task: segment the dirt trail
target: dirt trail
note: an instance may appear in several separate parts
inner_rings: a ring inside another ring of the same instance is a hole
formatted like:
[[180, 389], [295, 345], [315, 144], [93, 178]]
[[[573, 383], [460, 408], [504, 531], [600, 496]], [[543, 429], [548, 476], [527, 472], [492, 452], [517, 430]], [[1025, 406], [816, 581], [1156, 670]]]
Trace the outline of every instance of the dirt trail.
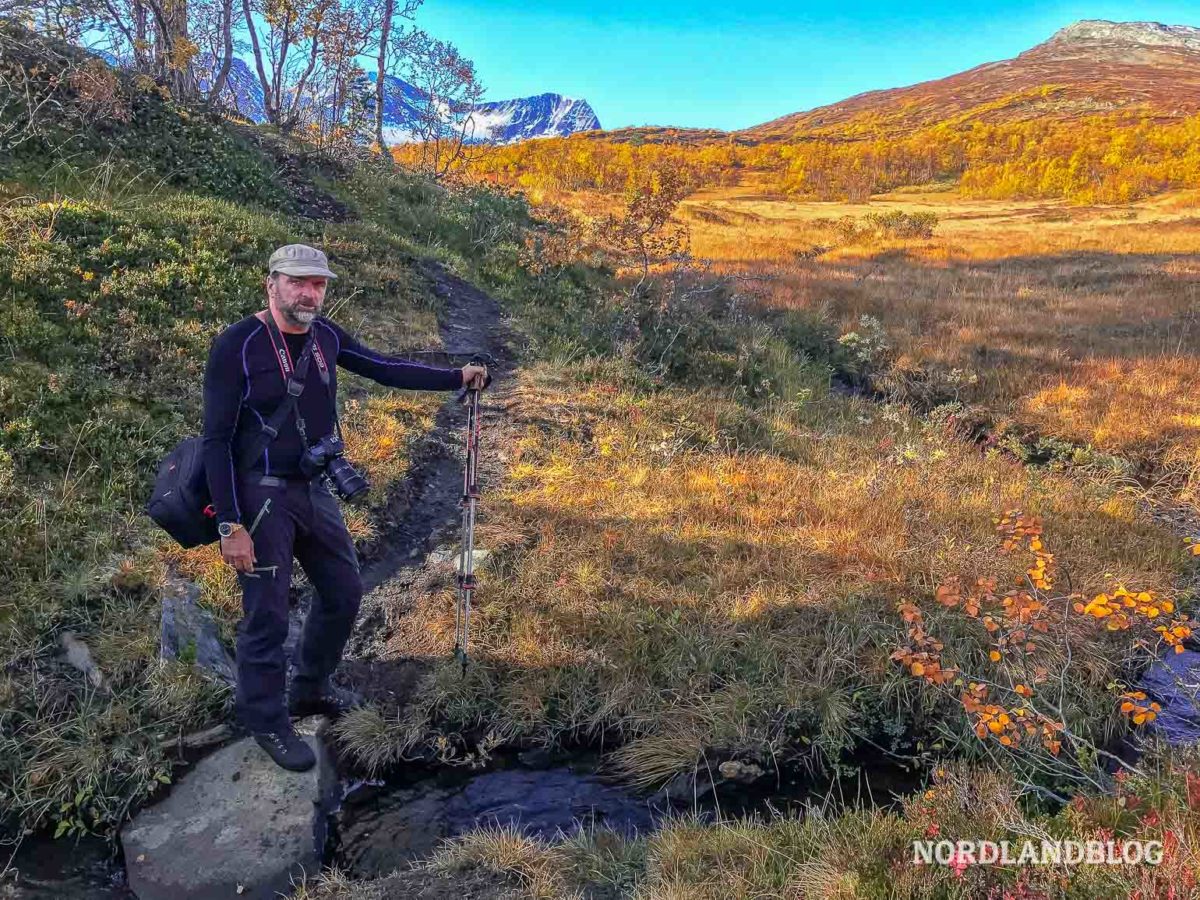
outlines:
[[[410, 472], [393, 490], [382, 513], [378, 537], [359, 549], [365, 592], [359, 620], [346, 651], [339, 677], [382, 707], [394, 707], [405, 702], [424, 666], [418, 662], [384, 657], [394, 618], [410, 607], [409, 592], [422, 573], [428, 554], [440, 546], [459, 547], [466, 410], [451, 394], [436, 415], [433, 429], [413, 448]], [[478, 475], [484, 499], [490, 487], [498, 484], [505, 463], [495, 451], [501, 431], [508, 425], [507, 407], [514, 365], [515, 334], [496, 300], [432, 260], [420, 262], [418, 271], [445, 306], [439, 317], [439, 330], [446, 351], [418, 358], [432, 365], [462, 366], [473, 353], [486, 354], [493, 383], [480, 399], [481, 443]], [[301, 611], [293, 613], [292, 639], [296, 636]]]

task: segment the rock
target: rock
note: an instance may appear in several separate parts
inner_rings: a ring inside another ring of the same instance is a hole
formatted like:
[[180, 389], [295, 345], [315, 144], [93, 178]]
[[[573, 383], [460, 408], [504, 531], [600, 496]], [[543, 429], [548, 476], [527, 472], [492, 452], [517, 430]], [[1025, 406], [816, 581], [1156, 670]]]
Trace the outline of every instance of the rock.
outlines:
[[491, 554], [491, 550], [476, 548], [473, 551], [473, 566], [475, 570], [479, 570], [485, 567], [488, 560]]
[[752, 783], [762, 777], [764, 769], [753, 763], [745, 763], [738, 760], [730, 760], [720, 764], [717, 769], [723, 778], [740, 783]]
[[129, 885], [140, 900], [211, 900], [236, 897], [267, 900], [288, 892], [304, 873], [315, 875], [320, 867], [326, 835], [326, 818], [336, 799], [337, 776], [321, 735], [326, 719], [313, 717], [296, 724], [318, 755], [318, 765], [302, 774], [280, 769], [250, 737], [244, 738], [207, 757], [177, 783], [163, 801], [140, 812], [121, 832]]
[[1200, 703], [1197, 699], [1197, 692], [1200, 687], [1200, 653], [1186, 649], [1183, 653], [1169, 653], [1149, 667], [1143, 676], [1140, 685], [1143, 690], [1161, 703], [1162, 709], [1153, 723], [1156, 729], [1169, 744], [1189, 744], [1200, 740]]
[[94, 661], [87, 645], [72, 632], [64, 632], [60, 638], [60, 643], [64, 649], [67, 662], [84, 674], [96, 689], [107, 692], [107, 686], [102, 672]]
[[230, 736], [232, 729], [228, 724], [222, 723], [204, 730], [168, 740], [159, 742], [160, 748], [174, 747], [194, 749], [208, 746], [212, 744], [220, 743]]
[[[430, 553], [426, 559], [426, 565], [430, 567], [446, 564], [453, 565], [456, 571], [459, 567], [460, 550], [439, 550]], [[475, 572], [483, 568], [491, 554], [490, 550], [479, 548], [473, 548], [473, 568]]]
[[554, 764], [556, 756], [550, 749], [542, 747], [538, 747], [519, 752], [516, 756], [522, 765], [535, 769], [544, 769], [549, 767]]
[[701, 781], [694, 772], [680, 772], [673, 776], [661, 790], [653, 797], [657, 802], [676, 803], [692, 803], [714, 790], [715, 786], [711, 779], [706, 778]]
[[162, 604], [160, 641], [162, 658], [190, 660], [231, 687], [236, 683], [233, 660], [220, 639], [218, 629], [209, 612], [198, 604], [199, 586], [189, 584], [175, 594], [164, 597]]

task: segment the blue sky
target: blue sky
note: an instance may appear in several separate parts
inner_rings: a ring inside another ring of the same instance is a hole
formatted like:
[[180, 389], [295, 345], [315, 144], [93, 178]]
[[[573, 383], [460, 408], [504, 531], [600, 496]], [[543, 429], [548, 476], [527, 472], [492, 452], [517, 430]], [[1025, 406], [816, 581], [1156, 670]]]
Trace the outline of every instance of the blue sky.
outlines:
[[961, 1], [813, 3], [622, 0], [546, 2], [531, 0], [427, 0], [416, 16], [420, 27], [457, 45], [476, 65], [491, 101], [551, 91], [588, 99], [606, 129], [631, 125], [670, 125], [732, 129], [751, 126], [785, 114], [836, 101], [867, 90], [901, 86], [951, 74], [988, 61], [1010, 57], [1048, 38], [1058, 28], [1084, 18], [1200, 26], [1200, 0], [1193, 2], [1050, 2], [995, 0], [979, 7]]

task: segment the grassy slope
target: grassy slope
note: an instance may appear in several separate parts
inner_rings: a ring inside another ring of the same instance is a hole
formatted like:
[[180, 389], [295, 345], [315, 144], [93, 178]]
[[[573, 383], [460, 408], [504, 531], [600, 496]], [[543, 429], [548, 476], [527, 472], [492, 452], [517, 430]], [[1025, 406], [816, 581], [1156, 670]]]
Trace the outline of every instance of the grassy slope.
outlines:
[[[391, 718], [368, 710], [345, 721], [342, 734], [364, 761], [383, 765], [419, 748], [471, 757], [494, 741], [568, 742], [602, 735], [620, 745], [611, 762], [632, 780], [653, 785], [676, 773], [708, 770], [726, 762], [839, 764], [866, 741], [934, 767], [938, 759], [962, 755], [983, 765], [964, 780], [986, 778], [1007, 810], [1019, 789], [1004, 771], [1067, 791], [1089, 777], [1106, 784], [1088, 749], [1125, 731], [1115, 696], [1142, 656], [1127, 633], [1110, 633], [1073, 614], [1063, 587], [1038, 593], [1056, 611], [1034, 645], [988, 657], [997, 645], [977, 620], [932, 602], [935, 587], [948, 576], [998, 575], [1004, 585], [1023, 570], [1023, 559], [1000, 555], [990, 516], [1015, 505], [1044, 516], [1059, 580], [1088, 597], [1120, 581], [1174, 597], [1183, 542], [1138, 514], [1135, 495], [1110, 482], [1024, 467], [995, 452], [982, 454], [943, 429], [941, 419], [830, 392], [828, 366], [849, 376], [872, 355], [870, 334], [838, 343], [819, 315], [792, 308], [757, 321], [729, 316], [718, 309], [691, 309], [665, 385], [653, 389], [638, 368], [608, 352], [565, 373], [553, 364], [527, 368], [510, 406], [519, 437], [502, 448], [512, 461], [507, 484], [486, 503], [479, 539], [494, 551], [479, 596], [476, 662], [465, 680], [444, 659], [453, 620], [451, 592], [436, 586], [399, 620], [390, 647], [398, 657], [428, 657], [433, 670], [414, 702]], [[959, 794], [946, 810], [904, 821], [870, 814], [822, 830], [789, 823], [747, 830], [681, 826], [650, 842], [617, 850], [634, 858], [620, 877], [642, 881], [646, 896], [776, 896], [808, 878], [843, 880], [846, 896], [887, 896], [895, 873], [907, 870], [907, 841], [937, 821], [957, 835], [998, 834], [1000, 809], [987, 805], [964, 817]], [[976, 738], [955, 689], [913, 677], [890, 660], [908, 638], [895, 604], [915, 600], [962, 680], [991, 684], [993, 699], [1015, 715], [1061, 717], [1071, 734], [1067, 758], [1045, 753], [1034, 738], [1012, 749]], [[561, 896], [573, 867], [599, 863], [533, 847], [532, 862], [502, 837], [468, 840], [463, 855], [519, 876], [536, 895]], [[926, 876], [905, 872], [904, 895], [955, 891], [946, 872]], [[1088, 836], [1103, 827], [1104, 815], [1078, 821], [1035, 814], [1037, 825]], [[846, 861], [849, 837], [860, 827], [886, 834], [877, 852]], [[1160, 792], [1183, 831], [1194, 829], [1175, 773]], [[1080, 897], [1106, 889], [1088, 875], [1072, 882]], [[972, 884], [981, 893], [1012, 877], [993, 873]], [[546, 309], [524, 306], [528, 322], [546, 321]], [[662, 324], [651, 316], [641, 324], [644, 339]], [[1026, 680], [1034, 683], [1030, 703], [1017, 699]], [[1186, 871], [1196, 860], [1182, 853], [1172, 862]]]
[[[9, 826], [57, 823], [60, 829], [106, 828], [171, 772], [163, 742], [217, 715], [228, 699], [184, 665], [157, 664], [158, 592], [169, 560], [200, 580], [227, 633], [239, 612], [235, 584], [211, 547], [183, 554], [172, 551], [141, 511], [158, 460], [178, 439], [199, 428], [201, 375], [211, 339], [224, 325], [262, 307], [263, 262], [276, 245], [301, 239], [325, 246], [342, 275], [330, 306], [337, 319], [376, 346], [396, 349], [437, 346], [436, 299], [422, 287], [409, 265], [416, 256], [432, 255], [483, 280], [513, 279], [513, 243], [524, 218], [520, 207], [492, 194], [453, 194], [414, 178], [347, 172], [331, 187], [357, 216], [340, 224], [301, 219], [287, 190], [273, 180], [274, 159], [246, 134], [209, 121], [126, 82], [117, 89], [128, 121], [102, 121], [24, 146], [20, 155], [0, 159], [0, 290], [4, 353], [0, 368], [0, 540], [5, 548], [0, 569], [0, 802]], [[367, 466], [378, 500], [405, 470], [405, 448], [429, 423], [440, 398], [430, 395], [395, 396], [348, 375], [346, 423], [352, 453]], [[84, 638], [107, 679], [106, 691], [93, 690], [58, 655], [58, 638], [68, 630]], [[360, 537], [371, 532], [371, 515], [354, 514], [349, 524]], [[68, 111], [77, 99], [63, 89]]]

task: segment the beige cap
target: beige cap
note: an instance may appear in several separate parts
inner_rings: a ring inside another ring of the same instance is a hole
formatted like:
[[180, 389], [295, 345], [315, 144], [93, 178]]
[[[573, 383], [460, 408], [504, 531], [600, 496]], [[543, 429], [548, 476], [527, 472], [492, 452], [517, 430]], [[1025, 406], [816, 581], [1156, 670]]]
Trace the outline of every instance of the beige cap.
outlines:
[[279, 272], [296, 277], [313, 276], [320, 276], [332, 279], [338, 276], [329, 269], [326, 256], [322, 251], [303, 244], [291, 244], [279, 248], [273, 252], [269, 260], [269, 273]]

